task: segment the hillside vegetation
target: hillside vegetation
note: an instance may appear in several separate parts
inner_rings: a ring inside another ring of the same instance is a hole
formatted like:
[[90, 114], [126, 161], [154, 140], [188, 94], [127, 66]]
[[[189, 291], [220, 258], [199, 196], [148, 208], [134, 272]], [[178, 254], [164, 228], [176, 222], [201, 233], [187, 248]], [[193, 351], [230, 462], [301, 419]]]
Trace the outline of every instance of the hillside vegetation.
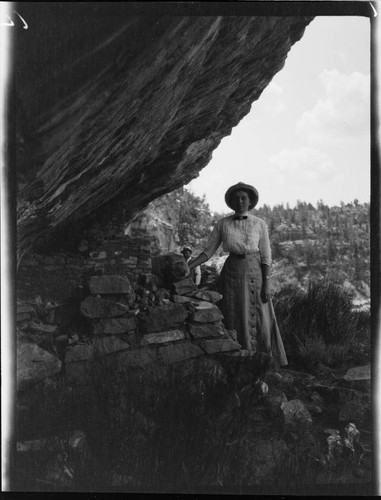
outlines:
[[[351, 203], [330, 207], [321, 200], [315, 206], [310, 203], [299, 201], [295, 207], [281, 204], [273, 207], [266, 205], [251, 212], [264, 219], [268, 225], [273, 255], [272, 284], [274, 292], [279, 292], [284, 286], [306, 290], [310, 284], [322, 280], [329, 280], [345, 287], [354, 297], [354, 304], [360, 306], [368, 306], [370, 299], [370, 244], [369, 203], [361, 204], [356, 199]], [[175, 241], [179, 246], [190, 245], [196, 253], [201, 250], [207, 241], [215, 223], [224, 214], [212, 213], [204, 197], [200, 198], [184, 187], [154, 201], [150, 206], [162, 219], [172, 224], [175, 230]], [[205, 271], [214, 266], [219, 269], [224, 259], [224, 253], [221, 249], [205, 266]]]

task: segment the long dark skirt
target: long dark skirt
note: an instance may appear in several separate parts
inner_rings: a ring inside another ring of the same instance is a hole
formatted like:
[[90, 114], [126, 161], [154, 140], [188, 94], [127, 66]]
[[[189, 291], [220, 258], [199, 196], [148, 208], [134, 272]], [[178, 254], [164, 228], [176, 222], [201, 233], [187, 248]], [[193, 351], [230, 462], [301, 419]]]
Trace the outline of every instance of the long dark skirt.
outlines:
[[265, 352], [271, 355], [276, 366], [283, 366], [287, 364], [287, 359], [271, 300], [265, 303], [262, 299], [261, 294], [263, 280], [259, 252], [247, 255], [242, 259], [231, 253], [226, 260], [219, 279], [218, 286], [220, 292], [223, 296], [221, 303], [221, 308], [224, 315], [224, 322], [227, 329], [236, 329], [238, 341], [242, 348], [253, 352], [258, 351]]

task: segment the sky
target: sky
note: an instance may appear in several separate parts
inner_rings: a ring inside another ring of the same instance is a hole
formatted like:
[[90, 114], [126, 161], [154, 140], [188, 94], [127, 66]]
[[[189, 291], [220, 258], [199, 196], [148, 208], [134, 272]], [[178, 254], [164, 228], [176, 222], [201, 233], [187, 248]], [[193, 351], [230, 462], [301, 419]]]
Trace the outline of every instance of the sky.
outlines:
[[339, 205], [341, 201], [347, 203], [357, 199], [361, 203], [370, 202], [370, 22], [368, 18], [353, 16], [328, 17], [318, 16], [308, 25], [302, 38], [292, 46], [282, 70], [275, 75], [258, 100], [253, 103], [250, 111], [232, 131], [231, 135], [224, 138], [213, 154], [212, 160], [200, 173], [199, 177], [187, 185], [195, 195], [204, 196], [212, 211], [228, 213], [229, 209], [224, 202], [224, 195], [228, 187], [240, 181], [254, 185], [259, 192], [258, 206], [289, 203], [292, 208], [298, 200], [309, 202], [315, 206], [320, 199], [330, 206]]

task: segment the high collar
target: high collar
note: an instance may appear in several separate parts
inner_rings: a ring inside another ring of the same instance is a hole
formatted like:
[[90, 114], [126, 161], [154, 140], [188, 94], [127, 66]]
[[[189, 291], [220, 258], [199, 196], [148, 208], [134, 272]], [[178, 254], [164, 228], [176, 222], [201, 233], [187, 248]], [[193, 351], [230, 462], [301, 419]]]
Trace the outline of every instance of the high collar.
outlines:
[[234, 212], [233, 217], [238, 216], [248, 216], [249, 214], [249, 212], [247, 211], [240, 213], [235, 213]]

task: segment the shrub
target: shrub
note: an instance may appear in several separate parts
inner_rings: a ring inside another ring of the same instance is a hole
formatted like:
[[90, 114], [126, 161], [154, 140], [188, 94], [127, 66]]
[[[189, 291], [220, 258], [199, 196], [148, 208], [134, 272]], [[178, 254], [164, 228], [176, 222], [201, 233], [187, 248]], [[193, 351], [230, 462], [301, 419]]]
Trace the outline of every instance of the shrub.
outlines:
[[329, 366], [336, 366], [350, 359], [356, 359], [355, 346], [360, 344], [369, 345], [369, 332], [370, 318], [369, 313], [353, 311], [352, 300], [352, 294], [338, 284], [327, 281], [321, 281], [310, 285], [307, 293], [302, 290], [290, 287], [283, 289], [274, 296], [274, 306], [280, 328], [284, 338], [286, 349], [290, 355], [291, 359], [302, 360], [304, 365], [314, 364], [321, 362]]
[[[232, 379], [228, 380], [222, 367], [214, 361], [208, 364], [198, 364], [181, 377], [175, 369], [160, 370], [157, 366], [142, 374], [118, 374], [107, 370], [98, 373], [93, 385], [97, 391], [97, 406], [91, 408], [84, 430], [98, 461], [100, 472], [106, 485], [113, 484], [122, 490], [151, 491], [191, 490], [202, 485], [218, 484], [228, 480], [232, 484], [240, 482], [247, 457], [243, 452], [237, 456], [236, 451], [246, 440], [245, 416], [251, 415], [251, 409], [259, 396], [255, 391], [253, 383], [240, 385]], [[228, 442], [235, 443], [235, 447], [227, 446]]]

